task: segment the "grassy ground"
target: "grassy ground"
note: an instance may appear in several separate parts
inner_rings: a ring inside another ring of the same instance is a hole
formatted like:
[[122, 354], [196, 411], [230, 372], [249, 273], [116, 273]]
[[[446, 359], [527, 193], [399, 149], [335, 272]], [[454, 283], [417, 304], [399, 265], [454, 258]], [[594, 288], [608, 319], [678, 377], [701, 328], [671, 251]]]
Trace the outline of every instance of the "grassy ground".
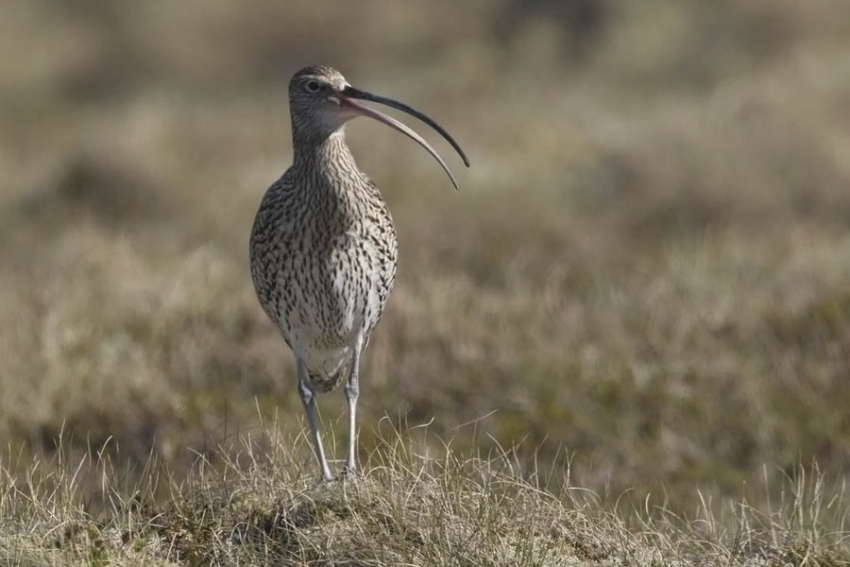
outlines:
[[[143, 484], [151, 457], [179, 486], [201, 454], [219, 474], [253, 475], [228, 466], [247, 439], [302, 430], [291, 355], [256, 303], [247, 270], [247, 232], [262, 193], [291, 161], [286, 86], [292, 71], [317, 61], [338, 66], [355, 86], [401, 99], [437, 118], [462, 143], [473, 163], [468, 171], [452, 160], [462, 188], [455, 194], [430, 158], [377, 123], [353, 122], [347, 131], [355, 154], [390, 202], [402, 242], [399, 282], [363, 362], [362, 453], [384, 446], [378, 423], [429, 425], [432, 452], [448, 439], [460, 461], [509, 446], [516, 468], [510, 490], [537, 499], [522, 481], [537, 467], [555, 471], [554, 493], [567, 475], [555, 462], [568, 454], [571, 485], [594, 492], [608, 511], [624, 499], [687, 516], [704, 505], [717, 513], [740, 501], [762, 512], [802, 466], [822, 470], [822, 502], [839, 496], [850, 469], [850, 236], [850, 61], [850, 8], [841, 0], [717, 2], [578, 0], [562, 3], [491, 0], [399, 6], [380, 0], [352, 4], [255, 2], [250, 10], [234, 0], [166, 2], [12, 1], [0, 6], [0, 406], [5, 482], [25, 480], [34, 460], [45, 475], [70, 475], [74, 465], [101, 446], [125, 488]], [[84, 466], [76, 480], [79, 498], [101, 501], [103, 476]], [[342, 431], [343, 397], [338, 393], [319, 400], [327, 431]], [[6, 491], [4, 522], [29, 504]], [[300, 492], [292, 471], [275, 470], [275, 482]], [[167, 503], [194, 502], [191, 495], [159, 495]], [[44, 510], [36, 514], [38, 529], [50, 530]], [[312, 466], [309, 454], [299, 450], [298, 467]], [[567, 501], [546, 514], [572, 514]], [[48, 502], [50, 492], [35, 493], [29, 503]], [[273, 431], [257, 416], [277, 416]]]
[[[568, 484], [560, 486], [563, 498], [553, 496], [550, 475], [540, 474], [531, 482], [518, 475], [516, 456], [507, 453], [488, 459], [433, 458], [410, 449], [418, 440], [388, 430], [370, 454], [364, 477], [317, 485], [313, 471], [306, 472], [298, 455], [310, 453], [305, 437], [252, 439], [220, 468], [200, 457], [189, 476], [177, 482], [152, 461], [146, 463], [142, 485], [124, 486], [108, 461], [94, 452], [79, 463], [60, 462], [59, 474], [45, 473], [40, 463], [34, 463], [21, 481], [0, 480], [0, 518], [4, 519], [0, 543], [0, 561], [4, 565], [360, 565], [590, 566], [594, 565], [677, 566], [848, 565], [850, 555], [840, 542], [847, 535], [830, 531], [847, 514], [845, 501], [825, 501], [821, 476], [801, 468], [786, 484], [768, 514], [752, 509], [745, 500], [729, 506], [717, 517], [705, 501], [690, 519], [666, 509], [603, 512], [594, 494]], [[102, 477], [101, 494], [108, 507], [94, 515], [77, 479], [86, 473]]]

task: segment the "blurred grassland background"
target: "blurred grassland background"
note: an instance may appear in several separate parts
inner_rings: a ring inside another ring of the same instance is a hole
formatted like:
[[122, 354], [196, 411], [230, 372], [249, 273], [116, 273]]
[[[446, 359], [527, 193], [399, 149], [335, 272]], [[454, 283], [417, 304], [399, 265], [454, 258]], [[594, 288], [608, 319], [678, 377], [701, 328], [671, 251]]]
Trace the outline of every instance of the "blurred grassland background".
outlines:
[[[0, 5], [0, 438], [13, 467], [53, 455], [59, 436], [72, 455], [106, 445], [133, 476], [152, 454], [180, 474], [196, 457], [262, 426], [260, 416], [276, 416], [283, 430], [303, 427], [292, 356], [255, 301], [247, 266], [247, 233], [264, 190], [289, 166], [291, 154], [286, 83], [296, 69], [319, 61], [339, 68], [354, 86], [404, 101], [434, 117], [459, 139], [473, 163], [468, 171], [426, 127], [407, 122], [434, 141], [460, 177], [457, 193], [427, 154], [379, 124], [358, 120], [348, 126], [348, 138], [361, 167], [376, 181], [390, 204], [401, 238], [399, 281], [363, 362], [362, 455], [367, 456], [382, 417], [401, 427], [431, 422], [428, 431], [469, 452], [517, 446], [517, 459], [530, 470], [568, 452], [573, 483], [608, 496], [663, 494], [673, 508], [696, 502], [697, 493], [762, 502], [783, 476], [815, 461], [836, 488], [850, 475], [850, 5], [843, 0], [566, 0], [478, 0], [416, 3], [200, 0], [14, 0]], [[343, 395], [338, 392], [319, 401], [327, 430], [343, 431]]]

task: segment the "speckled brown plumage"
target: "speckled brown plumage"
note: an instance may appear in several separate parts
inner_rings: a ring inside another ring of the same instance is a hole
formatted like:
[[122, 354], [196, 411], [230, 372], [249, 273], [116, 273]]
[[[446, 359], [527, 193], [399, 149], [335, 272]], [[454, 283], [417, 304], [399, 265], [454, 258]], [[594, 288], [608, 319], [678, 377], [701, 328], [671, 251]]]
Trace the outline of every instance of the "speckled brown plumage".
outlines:
[[333, 390], [347, 377], [345, 391], [349, 404], [349, 450], [345, 468], [353, 473], [356, 469], [355, 409], [359, 391], [359, 357], [383, 312], [395, 281], [397, 261], [397, 236], [390, 213], [375, 184], [359, 170], [345, 140], [344, 124], [355, 116], [366, 115], [391, 126], [422, 144], [454, 179], [444, 162], [424, 140], [399, 122], [353, 100], [371, 100], [399, 108], [433, 125], [465, 157], [453, 139], [429, 118], [400, 103], [352, 88], [338, 71], [324, 66], [305, 67], [293, 76], [289, 89], [294, 155], [292, 166], [268, 189], [257, 212], [250, 238], [251, 275], [259, 301], [269, 318], [276, 324], [297, 360], [299, 394], [304, 405], [322, 475], [326, 481], [332, 478], [324, 455], [315, 411], [315, 394]]
[[375, 184], [358, 170], [342, 134], [331, 136], [312, 153], [296, 157], [294, 164], [266, 193], [255, 220], [250, 243], [252, 278], [262, 307], [280, 329], [288, 345], [303, 358], [311, 386], [318, 392], [327, 392], [339, 385], [350, 358], [350, 349], [358, 332], [363, 332], [364, 345], [378, 322], [391, 292], [396, 275], [397, 247], [396, 233], [390, 213]]

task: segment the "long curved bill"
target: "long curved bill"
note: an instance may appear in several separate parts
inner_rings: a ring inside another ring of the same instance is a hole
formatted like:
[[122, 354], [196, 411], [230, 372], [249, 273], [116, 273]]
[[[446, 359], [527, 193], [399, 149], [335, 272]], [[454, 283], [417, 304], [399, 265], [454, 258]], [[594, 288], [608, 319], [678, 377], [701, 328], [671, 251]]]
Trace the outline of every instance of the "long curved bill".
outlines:
[[370, 117], [391, 127], [414, 140], [435, 158], [449, 177], [454, 187], [458, 189], [457, 180], [443, 159], [422, 137], [402, 123], [389, 116], [358, 102], [353, 99], [360, 99], [380, 103], [398, 109], [419, 119], [433, 128], [447, 140], [458, 153], [468, 168], [470, 164], [468, 158], [454, 139], [437, 123], [422, 113], [404, 104], [392, 99], [371, 94], [348, 86], [339, 95], [340, 102], [361, 114]]

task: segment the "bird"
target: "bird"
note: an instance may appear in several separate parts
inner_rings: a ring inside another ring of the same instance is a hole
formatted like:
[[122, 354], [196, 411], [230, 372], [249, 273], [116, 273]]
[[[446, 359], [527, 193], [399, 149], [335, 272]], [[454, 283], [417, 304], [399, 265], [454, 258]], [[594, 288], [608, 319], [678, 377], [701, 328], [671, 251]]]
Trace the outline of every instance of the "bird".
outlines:
[[321, 440], [316, 405], [316, 394], [331, 392], [345, 380], [344, 390], [348, 405], [348, 450], [342, 476], [358, 476], [356, 412], [360, 389], [360, 358], [387, 304], [396, 277], [398, 248], [397, 235], [390, 211], [375, 183], [359, 169], [345, 138], [345, 124], [358, 115], [375, 119], [414, 140], [436, 159], [457, 190], [458, 182], [443, 158], [418, 134], [399, 121], [363, 103], [370, 102], [386, 105], [411, 115], [433, 128], [454, 148], [467, 168], [471, 163], [457, 142], [435, 120], [401, 102], [352, 87], [340, 72], [324, 64], [302, 68], [292, 76], [288, 87], [293, 152], [292, 165], [265, 191], [250, 233], [249, 249], [251, 277], [259, 303], [294, 354], [296, 360], [297, 390], [304, 409], [322, 481], [334, 481]]

